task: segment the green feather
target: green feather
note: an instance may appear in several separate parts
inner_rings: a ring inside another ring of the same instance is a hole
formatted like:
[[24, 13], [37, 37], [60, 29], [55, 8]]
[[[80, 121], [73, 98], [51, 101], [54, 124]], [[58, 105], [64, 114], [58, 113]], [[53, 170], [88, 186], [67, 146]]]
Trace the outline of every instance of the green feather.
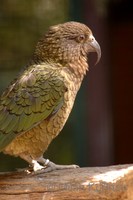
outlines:
[[2, 133], [0, 133], [0, 151], [1, 151], [13, 140], [15, 136], [14, 133], [6, 134], [6, 135]]
[[[0, 99], [0, 151], [7, 145], [18, 135], [31, 129], [42, 121], [46, 119], [55, 113], [60, 109], [63, 104], [64, 100], [65, 87], [64, 83], [60, 77], [61, 75], [55, 71], [47, 64], [43, 64], [38, 66], [37, 70], [33, 70], [33, 66], [29, 67], [24, 74], [19, 77], [14, 84], [7, 89], [6, 95], [3, 95], [3, 98]], [[3, 106], [5, 103], [5, 107]]]

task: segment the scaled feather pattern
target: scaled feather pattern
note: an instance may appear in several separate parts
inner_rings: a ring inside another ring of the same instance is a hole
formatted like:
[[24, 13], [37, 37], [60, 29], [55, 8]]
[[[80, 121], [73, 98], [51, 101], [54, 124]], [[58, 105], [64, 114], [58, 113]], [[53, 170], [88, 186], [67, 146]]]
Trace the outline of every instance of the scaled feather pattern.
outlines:
[[[68, 118], [74, 103], [76, 95], [80, 87], [85, 74], [88, 69], [87, 55], [91, 52], [97, 52], [97, 62], [100, 60], [101, 54], [100, 46], [95, 39], [90, 29], [84, 24], [76, 22], [65, 22], [67, 23], [60, 24], [50, 27], [48, 31], [43, 36], [36, 45], [34, 53], [31, 60], [25, 69], [16, 80], [14, 80], [0, 97], [0, 151], [15, 156], [19, 156], [26, 161], [37, 170], [39, 165], [37, 163], [44, 153], [53, 139], [59, 134]], [[36, 167], [34, 167], [36, 163]]]

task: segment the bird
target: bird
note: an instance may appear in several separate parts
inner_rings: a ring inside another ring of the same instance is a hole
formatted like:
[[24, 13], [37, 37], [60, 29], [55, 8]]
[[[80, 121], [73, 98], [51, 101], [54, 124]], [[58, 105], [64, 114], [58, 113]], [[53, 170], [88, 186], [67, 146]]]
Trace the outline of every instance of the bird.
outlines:
[[26, 66], [16, 79], [12, 81], [0, 97], [0, 152], [11, 155], [12, 156], [19, 157], [28, 163], [32, 172], [35, 173], [42, 171], [46, 172], [54, 170], [62, 169], [77, 168], [77, 165], [58, 165], [49, 160], [44, 158], [43, 155], [52, 141], [62, 130], [69, 116], [74, 104], [76, 96], [84, 77], [89, 69], [88, 60], [88, 54], [92, 52], [97, 52], [97, 60], [96, 64], [98, 63], [101, 57], [101, 49], [99, 44], [94, 37], [90, 28], [86, 25], [79, 22], [71, 21], [69, 22], [62, 23], [49, 27], [48, 29], [37, 43], [30, 60]]

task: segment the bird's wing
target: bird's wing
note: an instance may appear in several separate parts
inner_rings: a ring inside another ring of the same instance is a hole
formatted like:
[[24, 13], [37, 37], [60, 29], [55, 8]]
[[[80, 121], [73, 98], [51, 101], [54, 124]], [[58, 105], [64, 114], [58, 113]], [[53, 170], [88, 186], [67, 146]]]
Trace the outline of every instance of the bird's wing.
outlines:
[[64, 94], [67, 89], [60, 75], [56, 72], [51, 71], [42, 69], [38, 67], [37, 71], [36, 69], [29, 72], [27, 71], [15, 82], [7, 89], [0, 99], [0, 151], [4, 149], [4, 147], [8, 145], [16, 136], [25, 132], [29, 130], [39, 123], [43, 120], [46, 119], [56, 113], [60, 109], [63, 104], [64, 100]]

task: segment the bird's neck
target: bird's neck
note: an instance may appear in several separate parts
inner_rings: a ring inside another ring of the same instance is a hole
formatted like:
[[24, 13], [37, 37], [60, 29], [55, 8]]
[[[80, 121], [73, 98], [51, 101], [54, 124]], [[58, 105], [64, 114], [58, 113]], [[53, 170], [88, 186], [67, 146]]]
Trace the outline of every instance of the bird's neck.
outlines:
[[87, 61], [88, 60], [81, 58], [83, 59], [79, 59], [75, 62], [71, 63], [68, 64], [67, 68], [71, 71], [73, 75], [77, 80], [82, 81], [85, 75], [86, 75], [86, 71], [88, 71], [89, 67]]
[[69, 62], [63, 62], [58, 60], [58, 62], [55, 62], [57, 61], [51, 59], [47, 59], [43, 61], [41, 60], [34, 59], [31, 61], [35, 64], [39, 64], [40, 65], [45, 63], [48, 64], [49, 67], [50, 65], [52, 70], [58, 70], [56, 69], [62, 70], [66, 72], [70, 75], [73, 80], [75, 80], [75, 83], [82, 82], [83, 79], [86, 74], [86, 72], [87, 72], [89, 68], [88, 64], [87, 59], [86, 57], [81, 57], [80, 59], [80, 57], [76, 60], [72, 60]]
[[67, 83], [67, 84], [71, 86], [72, 88], [71, 88], [72, 91], [73, 89], [74, 87], [74, 91], [77, 93], [77, 91], [78, 91], [80, 87], [85, 74], [86, 74], [87, 69], [88, 71], [88, 65], [86, 61], [84, 64], [80, 62], [75, 62], [77, 63], [70, 63], [65, 67], [62, 68], [61, 73], [65, 79], [65, 80]]

